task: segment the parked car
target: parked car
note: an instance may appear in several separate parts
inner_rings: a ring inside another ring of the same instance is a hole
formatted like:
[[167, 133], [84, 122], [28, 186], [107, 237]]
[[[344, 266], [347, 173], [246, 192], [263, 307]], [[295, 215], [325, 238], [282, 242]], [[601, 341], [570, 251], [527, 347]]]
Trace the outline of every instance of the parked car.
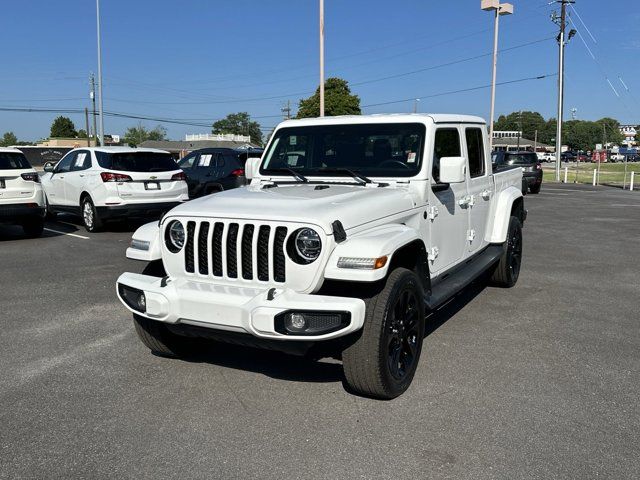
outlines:
[[617, 153], [619, 154], [611, 154], [609, 157], [609, 162], [614, 163], [620, 162], [624, 162], [625, 158], [625, 155], [621, 154]]
[[102, 229], [104, 221], [134, 217], [157, 217], [179, 204], [188, 200], [187, 187], [184, 174], [168, 152], [160, 150], [123, 147], [95, 147], [74, 149], [62, 158], [55, 166], [50, 163], [45, 164], [45, 173], [42, 180], [48, 212], [52, 215], [63, 212], [80, 215], [86, 230], [92, 232]]
[[395, 398], [409, 387], [417, 367], [425, 333], [425, 313], [436, 309], [488, 269], [495, 284], [509, 288], [517, 282], [522, 258], [522, 227], [526, 214], [521, 191], [522, 169], [516, 168], [493, 173], [487, 142], [487, 128], [482, 118], [459, 115], [381, 115], [349, 117], [332, 117], [286, 121], [277, 127], [262, 159], [249, 159], [246, 168], [250, 186], [198, 199], [173, 209], [160, 221], [141, 226], [135, 233], [127, 257], [157, 264], [157, 276], [124, 272], [117, 281], [118, 297], [133, 314], [135, 327], [142, 342], [153, 351], [173, 356], [188, 352], [195, 336], [318, 356], [341, 357], [347, 383], [356, 392], [377, 398]]
[[262, 149], [248, 149], [239, 150], [228, 148], [207, 148], [192, 151], [177, 163], [186, 175], [190, 198], [195, 198], [213, 193], [231, 189], [246, 185], [246, 180], [244, 167], [248, 157], [261, 157]]
[[493, 152], [492, 159], [493, 168], [495, 172], [501, 171], [508, 168], [521, 167], [523, 174], [523, 193], [526, 193], [527, 188], [531, 193], [536, 194], [540, 192], [543, 178], [543, 174], [542, 167], [535, 153], [526, 151], [518, 152], [513, 152], [497, 151]]
[[584, 153], [578, 153], [576, 158], [578, 162], [590, 162], [591, 160], [591, 156]]
[[566, 162], [572, 162], [576, 161], [576, 154], [575, 154], [572, 152], [562, 152], [561, 155], [561, 161]]
[[26, 235], [30, 237], [37, 237], [41, 235], [44, 227], [45, 207], [43, 194], [38, 173], [34, 170], [22, 152], [14, 148], [8, 148], [0, 147], [0, 223], [21, 225]]
[[554, 162], [555, 160], [555, 154], [547, 152], [537, 152], [536, 154], [540, 162]]

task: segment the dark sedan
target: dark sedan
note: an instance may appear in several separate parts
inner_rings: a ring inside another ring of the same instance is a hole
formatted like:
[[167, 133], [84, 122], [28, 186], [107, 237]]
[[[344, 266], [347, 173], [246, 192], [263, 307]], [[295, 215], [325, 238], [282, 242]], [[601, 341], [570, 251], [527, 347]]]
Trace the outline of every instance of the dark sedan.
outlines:
[[179, 166], [185, 173], [189, 190], [189, 197], [194, 198], [243, 186], [247, 183], [244, 169], [247, 158], [260, 157], [262, 153], [262, 149], [207, 148], [193, 151], [178, 162]]
[[535, 153], [526, 151], [516, 152], [497, 151], [492, 154], [493, 171], [499, 171], [508, 168], [514, 168], [518, 167], [522, 168], [523, 176], [523, 190], [528, 188], [531, 193], [536, 194], [540, 192], [543, 176], [542, 166]]

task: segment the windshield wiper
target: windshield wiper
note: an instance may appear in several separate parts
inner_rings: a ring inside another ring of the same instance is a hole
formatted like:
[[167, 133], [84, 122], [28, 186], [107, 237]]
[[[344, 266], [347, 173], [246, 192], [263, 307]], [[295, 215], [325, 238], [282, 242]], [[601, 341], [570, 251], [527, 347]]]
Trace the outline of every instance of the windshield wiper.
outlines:
[[365, 184], [374, 183], [371, 179], [355, 171], [345, 168], [324, 168], [316, 170], [317, 172], [328, 173], [345, 173], [349, 175], [353, 178], [358, 180]]
[[308, 183], [309, 180], [303, 175], [290, 168], [282, 168], [268, 169], [268, 172], [283, 173], [288, 173], [299, 181], [304, 183]]

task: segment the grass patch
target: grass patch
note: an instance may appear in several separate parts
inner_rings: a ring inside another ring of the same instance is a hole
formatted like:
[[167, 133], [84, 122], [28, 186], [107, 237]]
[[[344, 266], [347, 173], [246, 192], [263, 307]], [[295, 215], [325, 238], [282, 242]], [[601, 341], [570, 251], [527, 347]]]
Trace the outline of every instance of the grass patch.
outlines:
[[[577, 174], [577, 183], [592, 183], [593, 179], [593, 170], [598, 168], [597, 163], [582, 163], [574, 164], [563, 164], [561, 168], [561, 180], [563, 180], [565, 167], [568, 167], [567, 183], [575, 183]], [[607, 183], [623, 184], [625, 167], [624, 163], [601, 163], [600, 168], [599, 184]], [[627, 172], [626, 183], [630, 183], [631, 172], [635, 170], [635, 178], [634, 183], [640, 186], [640, 163], [636, 162], [631, 162], [627, 164]], [[544, 182], [555, 182], [555, 166], [552, 164], [543, 164]]]

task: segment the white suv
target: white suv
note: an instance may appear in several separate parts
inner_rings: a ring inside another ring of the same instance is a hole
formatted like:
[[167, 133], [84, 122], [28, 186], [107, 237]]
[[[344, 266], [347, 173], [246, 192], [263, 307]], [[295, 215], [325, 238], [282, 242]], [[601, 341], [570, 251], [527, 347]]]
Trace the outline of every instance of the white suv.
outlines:
[[157, 217], [179, 204], [188, 200], [188, 192], [184, 174], [168, 152], [154, 149], [144, 149], [125, 147], [95, 147], [73, 149], [54, 166], [50, 163], [45, 165], [45, 175], [41, 178], [46, 198], [48, 212], [54, 215], [60, 212], [80, 214], [86, 229], [91, 232], [99, 230], [105, 220], [135, 217]]
[[21, 224], [27, 236], [34, 237], [40, 236], [43, 230], [45, 213], [43, 192], [38, 174], [31, 166], [22, 152], [14, 148], [0, 148], [0, 223]]

